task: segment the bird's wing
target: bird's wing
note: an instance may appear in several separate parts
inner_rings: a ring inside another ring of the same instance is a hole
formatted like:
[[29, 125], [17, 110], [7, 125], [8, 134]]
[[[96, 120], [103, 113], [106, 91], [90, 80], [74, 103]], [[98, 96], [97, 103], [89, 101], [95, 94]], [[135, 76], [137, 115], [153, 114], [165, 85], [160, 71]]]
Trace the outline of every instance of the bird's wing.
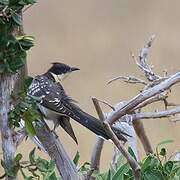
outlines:
[[[48, 79], [47, 77], [43, 76], [37, 76], [33, 81], [29, 89], [28, 94], [40, 100], [40, 104], [48, 109], [49, 109], [56, 112], [56, 113], [60, 113], [60, 115], [58, 118], [58, 122], [61, 126], [73, 139], [77, 144], [77, 139], [70, 123], [69, 118], [75, 116], [73, 112], [72, 113], [72, 108], [70, 104], [70, 102], [72, 102], [72, 106], [74, 101], [69, 97], [65, 94], [64, 90], [60, 83], [57, 84]], [[74, 106], [76, 106], [75, 103]]]
[[74, 112], [72, 112], [76, 109], [80, 110], [80, 109], [69, 96], [67, 96], [63, 88], [60, 83], [55, 83], [46, 77], [44, 76], [36, 76], [31, 85], [28, 92], [29, 95], [38, 99], [39, 99], [40, 106], [41, 105], [55, 112], [61, 114], [59, 115], [64, 115], [69, 117], [77, 119], [78, 118]]

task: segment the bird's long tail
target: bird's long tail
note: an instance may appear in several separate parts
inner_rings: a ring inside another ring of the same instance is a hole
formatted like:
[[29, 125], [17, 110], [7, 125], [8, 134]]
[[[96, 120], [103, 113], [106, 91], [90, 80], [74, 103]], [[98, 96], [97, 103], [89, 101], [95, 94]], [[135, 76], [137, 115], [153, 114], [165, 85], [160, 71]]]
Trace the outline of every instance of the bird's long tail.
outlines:
[[[74, 108], [73, 112], [75, 113], [76, 117], [74, 115], [72, 118], [93, 132], [97, 135], [103, 138], [108, 140], [109, 139], [110, 139], [109, 135], [106, 131], [104, 127], [103, 122], [99, 120], [85, 112], [79, 109], [77, 111], [77, 109], [75, 110]], [[126, 136], [130, 136], [128, 134], [114, 127], [112, 127], [113, 132], [115, 133], [119, 140], [121, 140], [125, 142], [128, 140], [124, 137]]]

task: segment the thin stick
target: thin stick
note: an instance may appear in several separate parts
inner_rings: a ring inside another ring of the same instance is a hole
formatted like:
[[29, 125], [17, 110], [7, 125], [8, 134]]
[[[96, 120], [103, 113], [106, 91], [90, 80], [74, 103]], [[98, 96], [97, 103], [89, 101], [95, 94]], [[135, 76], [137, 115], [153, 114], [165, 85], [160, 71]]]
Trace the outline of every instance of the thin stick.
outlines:
[[107, 84], [109, 84], [117, 80], [122, 80], [127, 83], [135, 84], [139, 83], [140, 84], [147, 85], [147, 81], [146, 83], [145, 81], [140, 79], [133, 76], [119, 76], [114, 78], [110, 80], [109, 80]]
[[[98, 136], [92, 152], [91, 157], [91, 169], [98, 170], [99, 170], [100, 164], [100, 159], [103, 146], [104, 142], [105, 141], [101, 138], [99, 137]], [[100, 119], [100, 120], [104, 121], [104, 116], [99, 104], [98, 100], [96, 98], [92, 98], [92, 100], [94, 104], [95, 108]]]
[[139, 138], [142, 144], [147, 155], [154, 152], [153, 151], [153, 150], [148, 137], [147, 136], [143, 123], [141, 120], [136, 120], [138, 121], [133, 121], [133, 126], [137, 135]]
[[128, 152], [120, 142], [112, 130], [108, 122], [106, 121], [104, 121], [105, 128], [109, 134], [110, 136], [111, 134], [111, 139], [116, 146], [122, 154], [127, 160], [132, 169], [134, 174], [135, 180], [140, 180], [141, 173], [140, 171], [140, 167], [136, 161]]
[[137, 113], [132, 115], [132, 119], [133, 121], [141, 119], [146, 119], [161, 118], [168, 117], [173, 115], [178, 114], [180, 113], [180, 106], [178, 106], [176, 107], [168, 110], [156, 112], [151, 112]]
[[100, 114], [98, 112], [98, 116], [99, 115], [101, 116], [100, 120], [101, 119], [103, 114], [102, 110], [99, 109], [101, 109], [99, 104], [98, 101], [108, 106], [114, 111], [115, 111], [115, 108], [107, 102], [106, 101], [95, 98], [92, 98], [93, 103], [97, 104], [95, 106], [95, 108], [98, 108], [95, 110], [101, 111]]
[[175, 123], [177, 122], [180, 122], [180, 119], [174, 119], [170, 121]]
[[164, 94], [160, 93], [162, 94], [157, 94], [157, 95], [146, 100], [134, 108], [133, 111], [138, 110], [136, 109], [140, 109], [155, 102], [160, 101], [164, 101], [167, 97], [168, 99], [167, 92], [166, 94], [162, 93]]

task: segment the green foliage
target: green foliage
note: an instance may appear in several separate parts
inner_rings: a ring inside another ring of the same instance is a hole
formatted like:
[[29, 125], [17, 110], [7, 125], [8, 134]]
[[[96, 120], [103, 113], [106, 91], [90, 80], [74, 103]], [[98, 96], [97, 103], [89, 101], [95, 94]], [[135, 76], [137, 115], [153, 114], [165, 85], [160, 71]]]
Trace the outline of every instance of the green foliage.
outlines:
[[24, 87], [22, 91], [19, 93], [17, 101], [19, 102], [9, 113], [9, 120], [10, 126], [14, 128], [16, 127], [20, 127], [20, 123], [22, 119], [24, 121], [26, 130], [30, 136], [34, 136], [36, 132], [33, 126], [33, 122], [38, 120], [40, 117], [37, 106], [37, 99], [33, 99], [32, 97], [27, 96], [27, 92], [28, 88], [32, 81], [32, 78], [30, 77], [26, 79], [25, 80]]
[[0, 34], [0, 73], [5, 73], [3, 72], [10, 73], [16, 73], [18, 69], [19, 69], [24, 65], [26, 58], [26, 51], [30, 49], [33, 45], [33, 38], [29, 36], [23, 36], [16, 38], [12, 35], [10, 35], [4, 36]]
[[[166, 150], [163, 146], [163, 148], [155, 154], [151, 154], [144, 158], [139, 164], [141, 168], [141, 179], [144, 180], [179, 180], [180, 178], [180, 162], [178, 161], [164, 160], [167, 153], [166, 154]], [[92, 176], [96, 178], [96, 180], [134, 180], [133, 172], [131, 168], [127, 162], [125, 160], [122, 155], [120, 155], [115, 168], [110, 167], [106, 172], [102, 173], [98, 171], [93, 171]], [[89, 163], [85, 162], [79, 169], [79, 173], [86, 176], [92, 171]], [[159, 147], [168, 143], [172, 143], [174, 141], [170, 140], [166, 140], [158, 144], [157, 147]], [[133, 150], [131, 148], [127, 148], [132, 157], [136, 158], [135, 157]], [[78, 156], [78, 161], [79, 159], [79, 154]], [[77, 153], [76, 156], [74, 157], [77, 157]]]
[[[24, 179], [28, 180], [35, 179], [52, 180], [59, 180], [60, 178], [56, 176], [55, 169], [55, 164], [53, 160], [48, 161], [39, 157], [37, 159], [35, 156], [35, 147], [29, 154], [29, 160], [27, 161], [21, 161], [22, 159], [22, 154], [17, 154], [14, 160], [14, 164], [13, 169], [7, 169], [3, 161], [0, 162], [5, 170], [5, 175], [3, 175], [1, 179], [8, 175], [12, 177], [16, 177], [14, 176], [20, 171]], [[27, 174], [29, 175], [26, 175]]]
[[17, 70], [21, 68], [24, 64], [26, 59], [26, 51], [30, 49], [33, 45], [33, 38], [30, 36], [26, 36], [26, 35], [18, 37], [14, 35], [17, 33], [11, 33], [14, 31], [19, 27], [22, 26], [22, 18], [20, 13], [24, 6], [30, 5], [35, 3], [35, 1], [33, 0], [0, 0], [0, 74], [3, 73], [13, 74], [17, 72]]
[[77, 152], [73, 160], [74, 164], [77, 165], [78, 165], [78, 163], [80, 158], [80, 154], [77, 150]]

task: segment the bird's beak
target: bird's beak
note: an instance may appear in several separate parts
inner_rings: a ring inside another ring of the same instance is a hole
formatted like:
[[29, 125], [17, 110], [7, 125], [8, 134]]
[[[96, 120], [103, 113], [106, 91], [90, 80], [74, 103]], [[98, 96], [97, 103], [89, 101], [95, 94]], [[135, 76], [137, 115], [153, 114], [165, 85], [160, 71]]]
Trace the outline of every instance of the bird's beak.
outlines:
[[71, 67], [71, 72], [74, 71], [80, 70], [80, 69], [75, 67]]

